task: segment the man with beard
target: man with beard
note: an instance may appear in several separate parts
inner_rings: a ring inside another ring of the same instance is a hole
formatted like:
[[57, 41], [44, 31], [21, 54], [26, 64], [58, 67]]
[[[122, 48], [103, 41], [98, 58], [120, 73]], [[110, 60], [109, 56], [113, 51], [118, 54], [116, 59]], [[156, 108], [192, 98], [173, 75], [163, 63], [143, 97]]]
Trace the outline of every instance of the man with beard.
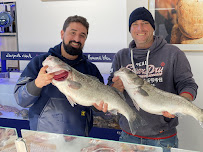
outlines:
[[84, 136], [88, 136], [89, 132], [92, 127], [93, 123], [92, 111], [91, 107], [85, 107], [78, 105], [72, 107], [67, 99], [51, 82], [54, 77], [54, 73], [46, 73], [47, 66], [43, 67], [42, 64], [46, 57], [50, 55], [55, 56], [62, 60], [77, 70], [85, 74], [91, 75], [97, 77], [103, 83], [103, 78], [100, 73], [96, 66], [87, 60], [82, 51], [88, 34], [89, 24], [85, 18], [80, 16], [75, 15], [67, 18], [65, 22], [61, 31], [61, 36], [62, 42], [54, 47], [49, 49], [48, 53], [43, 54], [32, 59], [25, 69], [22, 73], [16, 85], [14, 92], [15, 97], [17, 102], [20, 106], [29, 108], [29, 115], [30, 129], [35, 130], [56, 133], [74, 135]]

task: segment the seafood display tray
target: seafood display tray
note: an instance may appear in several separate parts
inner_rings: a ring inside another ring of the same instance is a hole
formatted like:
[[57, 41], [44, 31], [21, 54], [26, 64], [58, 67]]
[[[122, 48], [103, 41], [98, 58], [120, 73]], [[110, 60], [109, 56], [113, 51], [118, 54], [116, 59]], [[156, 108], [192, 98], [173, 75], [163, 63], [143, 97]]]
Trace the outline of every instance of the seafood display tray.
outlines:
[[[110, 152], [125, 152], [129, 151], [146, 152], [163, 152], [162, 148], [150, 146], [135, 144], [121, 142], [110, 140], [106, 140], [94, 138], [67, 135], [50, 133], [42, 132], [27, 130], [21, 130], [22, 136], [22, 138], [17, 136], [16, 131], [15, 129], [11, 128], [6, 128], [0, 127], [0, 151], [5, 152], [39, 152], [64, 152], [68, 151], [81, 152], [97, 152], [101, 151]], [[179, 149], [172, 149], [171, 152], [192, 152], [190, 149], [190, 151]]]

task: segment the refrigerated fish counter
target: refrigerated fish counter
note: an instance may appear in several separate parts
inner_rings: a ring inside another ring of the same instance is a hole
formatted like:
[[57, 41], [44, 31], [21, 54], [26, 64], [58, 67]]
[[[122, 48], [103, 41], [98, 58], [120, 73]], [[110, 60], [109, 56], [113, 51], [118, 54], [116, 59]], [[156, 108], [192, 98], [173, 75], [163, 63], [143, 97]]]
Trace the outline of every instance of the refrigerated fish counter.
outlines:
[[[94, 138], [75, 136], [71, 136], [67, 135], [50, 133], [42, 132], [27, 130], [21, 130], [22, 136], [23, 137], [18, 137], [16, 133], [16, 130], [11, 128], [4, 128], [0, 127], [0, 151], [3, 152], [128, 152], [132, 151], [133, 152], [163, 152], [162, 148], [150, 146], [135, 144], [121, 142], [110, 140], [106, 140]], [[184, 150], [180, 149], [171, 149], [171, 152], [193, 152], [191, 151]]]

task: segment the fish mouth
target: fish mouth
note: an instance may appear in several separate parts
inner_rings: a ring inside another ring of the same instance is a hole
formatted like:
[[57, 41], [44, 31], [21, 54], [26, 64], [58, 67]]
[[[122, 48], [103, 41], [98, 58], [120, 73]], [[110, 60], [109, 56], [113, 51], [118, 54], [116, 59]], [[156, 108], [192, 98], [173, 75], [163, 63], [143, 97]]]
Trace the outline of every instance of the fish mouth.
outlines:
[[52, 78], [57, 81], [62, 81], [66, 79], [68, 77], [69, 73], [69, 72], [64, 70], [60, 70], [60, 71], [55, 72], [55, 76]]

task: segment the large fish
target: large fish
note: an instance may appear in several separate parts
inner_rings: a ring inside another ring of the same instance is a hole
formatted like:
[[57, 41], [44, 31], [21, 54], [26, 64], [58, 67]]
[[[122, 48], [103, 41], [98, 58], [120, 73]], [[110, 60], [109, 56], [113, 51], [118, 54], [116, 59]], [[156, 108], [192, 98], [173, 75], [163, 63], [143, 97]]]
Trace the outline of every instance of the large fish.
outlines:
[[83, 74], [73, 68], [56, 57], [52, 56], [48, 56], [43, 62], [43, 66], [44, 66], [48, 65], [47, 72], [50, 73], [56, 72], [53, 80], [52, 81], [53, 85], [55, 85], [67, 98], [70, 103], [73, 107], [75, 103], [85, 106], [92, 106], [94, 102], [95, 103], [99, 104], [102, 100], [103, 101], [108, 104], [108, 110], [112, 111], [116, 111], [125, 116], [129, 123], [129, 127], [130, 127], [132, 133], [135, 134], [136, 132], [137, 127], [144, 125], [145, 125], [145, 121], [133, 110], [129, 106], [125, 101], [123, 95], [111, 87], [100, 82], [97, 78]]
[[140, 108], [149, 113], [158, 115], [162, 115], [162, 112], [166, 111], [172, 114], [176, 115], [181, 114], [185, 115], [189, 115], [193, 117], [197, 120], [198, 120], [201, 126], [203, 127], [203, 109], [201, 109], [186, 99], [184, 97], [161, 90], [151, 85], [151, 84], [137, 76], [134, 72], [124, 67], [123, 67], [114, 73], [114, 76], [119, 76], [119, 77], [122, 81], [125, 89], [133, 101], [133, 102], [135, 106], [139, 111], [139, 107]]

